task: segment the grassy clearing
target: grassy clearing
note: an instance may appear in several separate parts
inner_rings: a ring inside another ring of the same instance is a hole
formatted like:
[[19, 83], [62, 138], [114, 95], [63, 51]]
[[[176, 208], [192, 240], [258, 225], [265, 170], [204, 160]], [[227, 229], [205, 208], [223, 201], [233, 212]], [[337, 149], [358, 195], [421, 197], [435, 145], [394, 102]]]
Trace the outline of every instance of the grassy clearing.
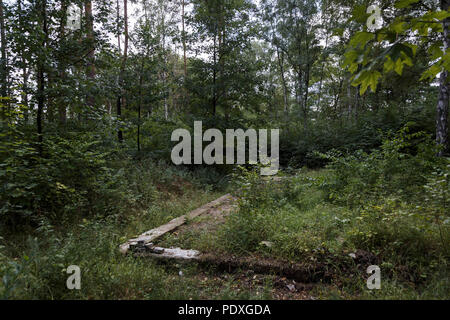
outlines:
[[[301, 171], [293, 178], [276, 185], [262, 181], [256, 171], [244, 170], [240, 179], [241, 193], [238, 210], [228, 217], [226, 224], [220, 229], [215, 240], [216, 249], [230, 254], [253, 255], [283, 259], [323, 267], [331, 273], [331, 286], [318, 286], [314, 294], [322, 298], [445, 299], [450, 298], [450, 281], [448, 268], [450, 236], [448, 203], [450, 163], [445, 159], [435, 160], [426, 145], [417, 145], [414, 154], [407, 155], [402, 151], [411, 146], [408, 142], [413, 137], [402, 135], [386, 141], [380, 150], [366, 155], [333, 158], [328, 170], [314, 171]], [[366, 268], [372, 264], [379, 265], [382, 271], [382, 290], [371, 291], [366, 288]]]
[[[411, 136], [402, 136], [384, 142], [381, 149], [370, 154], [358, 153], [347, 156], [328, 154], [330, 164], [327, 169], [315, 171], [306, 170], [290, 171], [292, 178], [270, 183], [259, 176], [259, 168], [245, 169], [235, 176], [234, 190], [239, 190], [237, 206], [226, 218], [214, 223], [205, 215], [189, 221], [182, 231], [168, 235], [160, 241], [161, 245], [195, 249], [220, 255], [253, 256], [261, 258], [286, 260], [325, 270], [324, 281], [307, 289], [307, 295], [286, 295], [287, 280], [271, 276], [248, 275], [248, 269], [233, 274], [219, 273], [214, 270], [200, 270], [195, 266], [171, 264], [161, 265], [148, 260], [122, 256], [117, 246], [127, 239], [166, 222], [223, 195], [228, 191], [213, 184], [221, 179], [208, 171], [191, 172], [160, 163], [124, 160], [108, 163], [110, 170], [120, 177], [120, 183], [109, 187], [88, 179], [85, 186], [95, 185], [97, 194], [80, 193], [86, 200], [79, 208], [64, 207], [64, 220], [52, 220], [51, 206], [45, 215], [35, 214], [34, 224], [19, 230], [2, 229], [0, 253], [0, 297], [11, 299], [152, 299], [243, 298], [247, 299], [278, 298], [367, 299], [450, 299], [450, 284], [448, 263], [450, 239], [448, 201], [450, 193], [450, 164], [448, 159], [437, 159], [429, 143], [410, 145]], [[82, 290], [66, 290], [66, 268], [72, 264], [80, 266], [82, 273]], [[382, 289], [371, 291], [366, 288], [366, 267], [373, 264], [379, 265], [382, 273]], [[77, 210], [81, 211], [73, 217], [67, 214]], [[118, 179], [109, 176], [112, 185]]]
[[[176, 270], [167, 269], [148, 260], [141, 260], [123, 256], [118, 251], [118, 245], [126, 239], [164, 223], [222, 195], [223, 191], [215, 191], [202, 181], [203, 175], [171, 168], [164, 165], [147, 162], [135, 165], [120, 163], [111, 164], [127, 168], [126, 177], [127, 189], [121, 191], [128, 196], [127, 203], [116, 203], [119, 207], [115, 214], [99, 214], [94, 217], [74, 219], [55, 226], [43, 219], [35, 230], [25, 229], [20, 232], [2, 232], [0, 252], [0, 277], [4, 279], [0, 287], [0, 297], [8, 299], [177, 299], [200, 298], [203, 292], [198, 287], [199, 280], [188, 275], [197, 274], [195, 270], [184, 270], [185, 277], [178, 276], [181, 266]], [[66, 268], [70, 265], [79, 265], [82, 273], [82, 290], [68, 290], [66, 286]], [[216, 295], [234, 296], [227, 292], [217, 291]], [[249, 293], [249, 297], [259, 297]]]
[[[123, 159], [108, 163], [109, 168], [122, 178], [121, 184], [114, 186], [114, 196], [108, 206], [96, 207], [95, 215], [82, 212], [73, 217], [68, 217], [56, 223], [42, 217], [33, 224], [20, 230], [9, 231], [6, 227], [2, 230], [0, 240], [0, 290], [0, 299], [269, 299], [274, 297], [271, 276], [248, 277], [242, 274], [218, 274], [213, 270], [208, 271], [187, 265], [162, 265], [148, 259], [138, 259], [120, 254], [118, 248], [125, 240], [169, 221], [217, 198], [227, 192], [226, 185], [212, 184], [225, 179], [211, 170], [201, 169], [193, 172], [150, 161], [131, 161]], [[66, 268], [70, 265], [79, 265], [82, 274], [81, 290], [67, 290], [66, 285], [67, 275]]]
[[[167, 235], [159, 244], [166, 247], [175, 246], [219, 254], [246, 255], [255, 255], [261, 258], [275, 258], [297, 262], [305, 262], [313, 266], [323, 265], [330, 269], [333, 274], [330, 282], [316, 284], [308, 294], [320, 299], [445, 299], [450, 297], [447, 258], [437, 225], [427, 226], [421, 216], [411, 214], [417, 208], [403, 204], [393, 204], [389, 200], [383, 205], [372, 204], [359, 208], [351, 208], [330, 202], [325, 191], [320, 186], [334, 173], [329, 170], [311, 171], [304, 170], [292, 179], [279, 183], [269, 183], [261, 180], [255, 176], [241, 196], [239, 209], [233, 211], [227, 218], [225, 224], [217, 226], [212, 234], [209, 229], [196, 228], [212, 218], [206, 216], [201, 216], [188, 223], [182, 231]], [[372, 264], [379, 264], [382, 270], [382, 290], [367, 290], [365, 268]], [[357, 259], [352, 258], [349, 254], [357, 252]], [[422, 235], [418, 230], [428, 230]]]
[[[327, 282], [315, 287], [312, 294], [321, 298], [390, 299], [448, 299], [450, 295], [450, 281], [448, 264], [450, 256], [450, 235], [448, 201], [450, 194], [450, 159], [436, 159], [433, 143], [420, 133], [409, 134], [406, 129], [385, 140], [380, 149], [368, 154], [360, 152], [349, 155], [330, 153], [324, 156], [331, 162], [327, 169], [315, 171], [303, 170], [295, 172], [293, 178], [274, 183], [260, 178], [257, 167], [252, 170], [242, 168], [241, 174], [237, 176], [237, 185], [235, 190], [239, 190], [239, 208], [227, 217], [226, 222], [213, 234], [196, 229], [169, 236], [165, 240], [167, 244], [196, 249], [221, 255], [250, 255], [265, 258], [275, 258], [308, 265], [313, 269], [325, 270]], [[382, 290], [369, 291], [366, 286], [366, 268], [370, 265], [379, 265], [382, 273]]]
[[[329, 200], [329, 194], [321, 188], [325, 180], [333, 176], [333, 172], [323, 171], [304, 171], [289, 181], [285, 181], [277, 186], [249, 178], [250, 184], [248, 189], [244, 190], [240, 203], [240, 209], [229, 216], [226, 223], [218, 232], [214, 240], [196, 235], [188, 239], [196, 239], [196, 247], [223, 253], [245, 255], [257, 255], [261, 257], [276, 257], [280, 259], [309, 264], [316, 267], [321, 265], [330, 270], [332, 274], [330, 283], [316, 286], [311, 294], [317, 297], [327, 299], [373, 299], [448, 299], [450, 295], [450, 285], [448, 269], [448, 247], [449, 231], [433, 221], [425, 218], [422, 210], [415, 205], [392, 200], [388, 198], [377, 204], [369, 202], [365, 205], [353, 208], [342, 206]], [[372, 264], [380, 265], [382, 272], [382, 290], [367, 290], [365, 269]], [[357, 254], [357, 259], [351, 257], [352, 252]], [[207, 247], [214, 243], [214, 248]]]

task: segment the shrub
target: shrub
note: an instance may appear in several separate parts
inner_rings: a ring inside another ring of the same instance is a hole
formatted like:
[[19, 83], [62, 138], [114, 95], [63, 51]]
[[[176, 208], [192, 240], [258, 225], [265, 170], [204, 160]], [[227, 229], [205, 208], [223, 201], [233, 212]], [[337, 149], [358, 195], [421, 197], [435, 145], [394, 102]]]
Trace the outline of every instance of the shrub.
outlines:
[[328, 194], [328, 198], [334, 201], [352, 206], [363, 204], [368, 199], [383, 198], [391, 195], [395, 195], [407, 200], [420, 195], [428, 176], [436, 166], [442, 166], [442, 160], [436, 157], [437, 150], [430, 136], [421, 132], [410, 134], [407, 126], [395, 135], [386, 137], [380, 149], [373, 150], [370, 154], [361, 150], [345, 156], [341, 153], [334, 151], [322, 156], [331, 162], [328, 167], [334, 173], [322, 182], [321, 188]]
[[78, 216], [85, 216], [99, 213], [114, 212], [114, 204], [124, 197], [119, 187], [122, 176], [120, 171], [115, 172], [106, 166], [106, 162], [109, 154], [98, 150], [98, 145], [102, 142], [90, 133], [75, 135], [69, 138], [64, 138], [53, 136], [47, 136], [42, 146], [43, 153], [39, 154], [35, 144], [23, 138], [22, 134], [14, 128], [2, 137], [7, 140], [4, 146], [0, 151], [0, 216], [3, 224], [14, 229], [19, 226], [34, 225], [43, 217], [47, 218], [51, 221], [60, 221]]

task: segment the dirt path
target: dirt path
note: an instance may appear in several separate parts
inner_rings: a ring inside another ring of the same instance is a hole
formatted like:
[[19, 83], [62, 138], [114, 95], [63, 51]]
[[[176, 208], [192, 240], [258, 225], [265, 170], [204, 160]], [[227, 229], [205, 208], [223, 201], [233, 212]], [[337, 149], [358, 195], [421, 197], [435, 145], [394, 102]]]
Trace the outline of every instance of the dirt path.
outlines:
[[310, 291], [314, 286], [309, 283], [311, 270], [305, 270], [303, 266], [255, 256], [249, 257], [239, 257], [211, 252], [201, 252], [190, 247], [182, 240], [190, 236], [194, 238], [203, 234], [214, 234], [226, 220], [228, 215], [237, 209], [237, 198], [227, 194], [183, 216], [177, 218], [164, 225], [146, 232], [135, 238], [129, 240], [120, 246], [120, 251], [125, 254], [131, 252], [136, 256], [142, 256], [176, 263], [181, 262], [195, 263], [200, 267], [205, 266], [209, 271], [214, 270], [212, 274], [203, 272], [201, 267], [196, 277], [201, 282], [208, 282], [211, 286], [226, 285], [232, 280], [233, 286], [237, 290], [262, 290], [263, 285], [269, 281], [271, 285], [271, 296], [275, 299], [311, 299]]
[[148, 231], [135, 238], [131, 239], [124, 243], [120, 245], [119, 249], [121, 253], [126, 254], [130, 248], [130, 247], [138, 245], [146, 245], [181, 226], [188, 221], [193, 219], [201, 215], [207, 214], [211, 212], [216, 212], [216, 216], [220, 215], [224, 210], [217, 208], [225, 204], [229, 206], [229, 202], [234, 199], [230, 194], [227, 194], [203, 206], [192, 211], [187, 214], [174, 219], [167, 223], [157, 228]]

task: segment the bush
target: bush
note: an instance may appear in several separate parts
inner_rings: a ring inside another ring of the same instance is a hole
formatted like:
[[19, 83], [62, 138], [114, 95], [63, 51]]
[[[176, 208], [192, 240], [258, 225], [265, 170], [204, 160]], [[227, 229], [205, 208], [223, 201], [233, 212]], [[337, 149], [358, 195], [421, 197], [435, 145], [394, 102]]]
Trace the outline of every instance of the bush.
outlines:
[[122, 178], [120, 170], [116, 172], [107, 167], [106, 163], [109, 154], [98, 150], [98, 146], [101, 142], [98, 137], [89, 133], [79, 134], [66, 138], [48, 135], [42, 145], [43, 154], [39, 154], [36, 144], [27, 140], [15, 127], [3, 134], [3, 138], [5, 143], [0, 151], [0, 216], [3, 224], [14, 229], [19, 226], [36, 225], [43, 217], [48, 218], [52, 222], [83, 216], [115, 212], [114, 204], [124, 198], [119, 186]]
[[428, 177], [434, 169], [443, 165], [443, 160], [436, 157], [437, 150], [430, 136], [421, 132], [410, 134], [407, 126], [395, 135], [386, 137], [380, 149], [375, 149], [370, 154], [361, 150], [345, 156], [340, 152], [334, 151], [322, 156], [331, 162], [328, 167], [333, 173], [321, 183], [322, 190], [326, 191], [328, 198], [336, 202], [352, 206], [364, 204], [369, 199], [378, 199], [393, 195], [400, 197], [407, 201], [420, 196]]
[[295, 168], [306, 166], [310, 168], [322, 168], [329, 163], [329, 159], [322, 157], [317, 153], [326, 153], [334, 149], [342, 153], [353, 153], [359, 150], [368, 153], [380, 147], [387, 133], [396, 132], [406, 125], [410, 128], [410, 132], [425, 132], [429, 134], [434, 133], [434, 122], [429, 120], [434, 118], [434, 110], [430, 108], [415, 108], [408, 111], [393, 105], [374, 112], [370, 111], [362, 112], [356, 119], [350, 118], [337, 118], [332, 117], [322, 118], [318, 116], [314, 121], [310, 121], [305, 128], [303, 119], [297, 119], [294, 114], [288, 123], [281, 123], [280, 140], [280, 162], [283, 168], [289, 166]]
[[[449, 281], [441, 281], [433, 275], [442, 274], [449, 261], [450, 225], [450, 214], [448, 208], [448, 201], [450, 193], [450, 160], [436, 157], [436, 148], [430, 137], [422, 133], [410, 133], [406, 127], [395, 135], [385, 138], [381, 148], [369, 154], [361, 151], [345, 156], [338, 152], [325, 155], [331, 162], [328, 169], [316, 172], [301, 170], [298, 175], [280, 183], [267, 183], [259, 177], [258, 171], [244, 171], [238, 185], [242, 189], [238, 210], [230, 215], [219, 236], [219, 246], [230, 252], [264, 254], [300, 262], [329, 265], [338, 274], [348, 276], [345, 271], [355, 272], [352, 268], [362, 263], [353, 264], [348, 254], [356, 252], [377, 261], [384, 271], [385, 277], [399, 288], [403, 285], [413, 283], [426, 291], [435, 286], [441, 293]], [[353, 282], [347, 277], [346, 282]]]

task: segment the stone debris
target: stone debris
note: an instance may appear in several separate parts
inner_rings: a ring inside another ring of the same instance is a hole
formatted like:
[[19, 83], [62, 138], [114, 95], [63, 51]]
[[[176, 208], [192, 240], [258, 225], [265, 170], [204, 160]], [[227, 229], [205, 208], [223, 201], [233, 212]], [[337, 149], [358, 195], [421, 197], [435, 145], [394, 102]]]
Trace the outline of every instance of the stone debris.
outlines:
[[200, 255], [200, 252], [196, 250], [186, 250], [179, 248], [164, 248], [155, 246], [151, 243], [146, 244], [142, 241], [139, 241], [135, 244], [130, 244], [129, 250], [136, 255], [148, 256], [165, 259], [186, 260], [198, 259]]
[[232, 199], [231, 194], [227, 194], [203, 206], [192, 211], [185, 215], [179, 217], [172, 220], [168, 223], [157, 228], [148, 231], [142, 234], [136, 238], [128, 240], [127, 242], [120, 245], [119, 249], [121, 253], [126, 254], [128, 250], [132, 247], [141, 246], [139, 243], [143, 242], [145, 244], [149, 243], [160, 237], [165, 234], [172, 231], [182, 225], [188, 220], [191, 220], [196, 217], [207, 212], [228, 200]]
[[287, 289], [288, 287], [289, 291], [294, 292], [296, 291], [296, 288], [294, 284], [287, 284]]
[[267, 241], [262, 241], [260, 244], [270, 248], [273, 246], [273, 242]]

